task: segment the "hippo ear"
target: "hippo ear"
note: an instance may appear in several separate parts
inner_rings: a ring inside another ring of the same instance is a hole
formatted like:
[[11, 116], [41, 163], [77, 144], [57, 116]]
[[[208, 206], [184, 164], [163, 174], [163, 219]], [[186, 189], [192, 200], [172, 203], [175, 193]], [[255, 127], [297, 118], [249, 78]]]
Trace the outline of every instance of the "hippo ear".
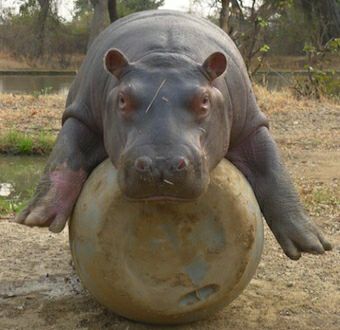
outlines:
[[226, 57], [223, 53], [219, 52], [214, 52], [216, 53], [211, 54], [204, 62], [202, 66], [204, 70], [208, 75], [211, 81], [215, 79], [224, 73], [226, 69], [227, 65], [227, 61]]
[[122, 52], [117, 49], [111, 49], [105, 54], [104, 59], [104, 66], [108, 72], [112, 74], [117, 78], [119, 78], [124, 70], [128, 67], [129, 63], [128, 59], [126, 57]]

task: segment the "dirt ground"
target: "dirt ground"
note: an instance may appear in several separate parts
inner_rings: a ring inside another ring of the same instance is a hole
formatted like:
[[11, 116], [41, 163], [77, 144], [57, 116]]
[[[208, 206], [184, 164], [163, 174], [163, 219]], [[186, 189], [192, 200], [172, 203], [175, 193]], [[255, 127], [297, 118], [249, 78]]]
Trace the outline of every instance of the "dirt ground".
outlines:
[[340, 329], [340, 212], [339, 207], [340, 191], [339, 187], [340, 161], [340, 105], [326, 100], [319, 102], [308, 100], [296, 100], [289, 92], [271, 93], [262, 88], [257, 88], [256, 91], [262, 110], [267, 113], [271, 121], [271, 130], [281, 148], [282, 154], [308, 212], [333, 243], [333, 251], [321, 256], [304, 255], [298, 262], [289, 260], [283, 253], [267, 227], [265, 231], [265, 246], [261, 262], [256, 274], [244, 292], [231, 304], [207, 320], [178, 327], [161, 327], [139, 324], [115, 315], [99, 305], [82, 287], [70, 263], [71, 259], [68, 244], [68, 235], [67, 231], [57, 235], [50, 233], [45, 229], [32, 229], [13, 224], [6, 219], [0, 220], [0, 329], [115, 329], [119, 330], [166, 329], [196, 330], [249, 329]]

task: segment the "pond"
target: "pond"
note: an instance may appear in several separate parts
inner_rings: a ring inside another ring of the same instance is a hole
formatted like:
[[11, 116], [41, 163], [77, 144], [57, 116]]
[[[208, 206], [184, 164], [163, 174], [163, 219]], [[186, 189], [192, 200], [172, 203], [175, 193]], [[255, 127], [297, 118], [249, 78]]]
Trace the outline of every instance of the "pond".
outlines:
[[5, 205], [7, 206], [11, 204], [17, 205], [24, 201], [27, 201], [33, 194], [36, 185], [43, 171], [47, 158], [39, 156], [12, 156], [0, 155], [0, 208]]
[[70, 86], [75, 76], [73, 75], [21, 75], [17, 74], [13, 75], [0, 75], [0, 93], [15, 93], [13, 94], [27, 93], [31, 94], [36, 93], [47, 94], [45, 93], [63, 94], [67, 94]]
[[[44, 94], [48, 93], [67, 94], [69, 88], [75, 76], [71, 74], [65, 75], [57, 75], [53, 74], [47, 75], [36, 74], [28, 75], [15, 74], [15, 75], [10, 74], [2, 75], [0, 74], [0, 93], [40, 93]], [[266, 85], [270, 90], [278, 90], [284, 87], [291, 86], [294, 82], [294, 78], [298, 75], [302, 75], [305, 73], [281, 72], [258, 72], [255, 76], [255, 81], [260, 84]]]

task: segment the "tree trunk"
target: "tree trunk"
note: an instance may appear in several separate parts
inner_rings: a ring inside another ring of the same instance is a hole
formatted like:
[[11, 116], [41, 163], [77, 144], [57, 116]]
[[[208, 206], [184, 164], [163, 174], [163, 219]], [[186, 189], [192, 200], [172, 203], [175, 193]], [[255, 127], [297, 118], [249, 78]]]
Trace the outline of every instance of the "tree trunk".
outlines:
[[318, 47], [321, 47], [327, 43], [331, 38], [335, 38], [339, 36], [340, 32], [340, 2], [337, 0], [316, 0], [312, 1], [308, 0], [301, 0], [301, 5], [304, 13], [307, 18], [310, 22], [317, 22], [318, 31], [314, 32], [319, 33], [318, 40], [319, 38]]
[[326, 13], [326, 18], [328, 14], [328, 16], [330, 21], [329, 34], [329, 38], [335, 38], [340, 36], [340, 2], [335, 0], [328, 0], [328, 13]]
[[40, 58], [43, 56], [44, 52], [45, 33], [46, 27], [46, 22], [50, 6], [50, 0], [39, 0], [40, 10], [37, 21], [36, 28], [36, 39], [37, 41], [34, 53], [36, 58]]
[[117, 5], [117, 1], [115, 0], [108, 0], [108, 9], [110, 21], [112, 23], [116, 20], [118, 19]]
[[230, 0], [221, 0], [221, 6], [219, 21], [220, 28], [221, 28], [227, 33], [229, 33], [229, 6]]
[[91, 0], [91, 2], [94, 8], [94, 12], [90, 27], [90, 34], [88, 43], [87, 48], [89, 49], [90, 46], [94, 40], [99, 34], [99, 33], [106, 28], [107, 15], [108, 9], [107, 11], [108, 5], [107, 0]]

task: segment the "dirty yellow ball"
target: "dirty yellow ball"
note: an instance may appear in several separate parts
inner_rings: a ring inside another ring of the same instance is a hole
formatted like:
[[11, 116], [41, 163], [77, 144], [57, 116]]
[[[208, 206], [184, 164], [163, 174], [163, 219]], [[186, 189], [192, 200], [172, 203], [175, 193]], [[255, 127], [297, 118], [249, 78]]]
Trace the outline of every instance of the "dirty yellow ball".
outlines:
[[148, 323], [167, 324], [183, 323], [197, 320], [207, 317], [227, 304], [237, 297], [250, 281], [259, 263], [263, 245], [263, 225], [260, 211], [252, 190], [244, 177], [230, 162], [223, 160], [211, 174], [211, 182], [206, 193], [198, 201], [185, 203], [147, 202], [135, 203], [124, 200], [117, 183], [117, 172], [107, 159], [95, 169], [85, 184], [77, 203], [70, 224], [70, 245], [75, 267], [84, 286], [104, 305], [114, 312], [127, 318]]

